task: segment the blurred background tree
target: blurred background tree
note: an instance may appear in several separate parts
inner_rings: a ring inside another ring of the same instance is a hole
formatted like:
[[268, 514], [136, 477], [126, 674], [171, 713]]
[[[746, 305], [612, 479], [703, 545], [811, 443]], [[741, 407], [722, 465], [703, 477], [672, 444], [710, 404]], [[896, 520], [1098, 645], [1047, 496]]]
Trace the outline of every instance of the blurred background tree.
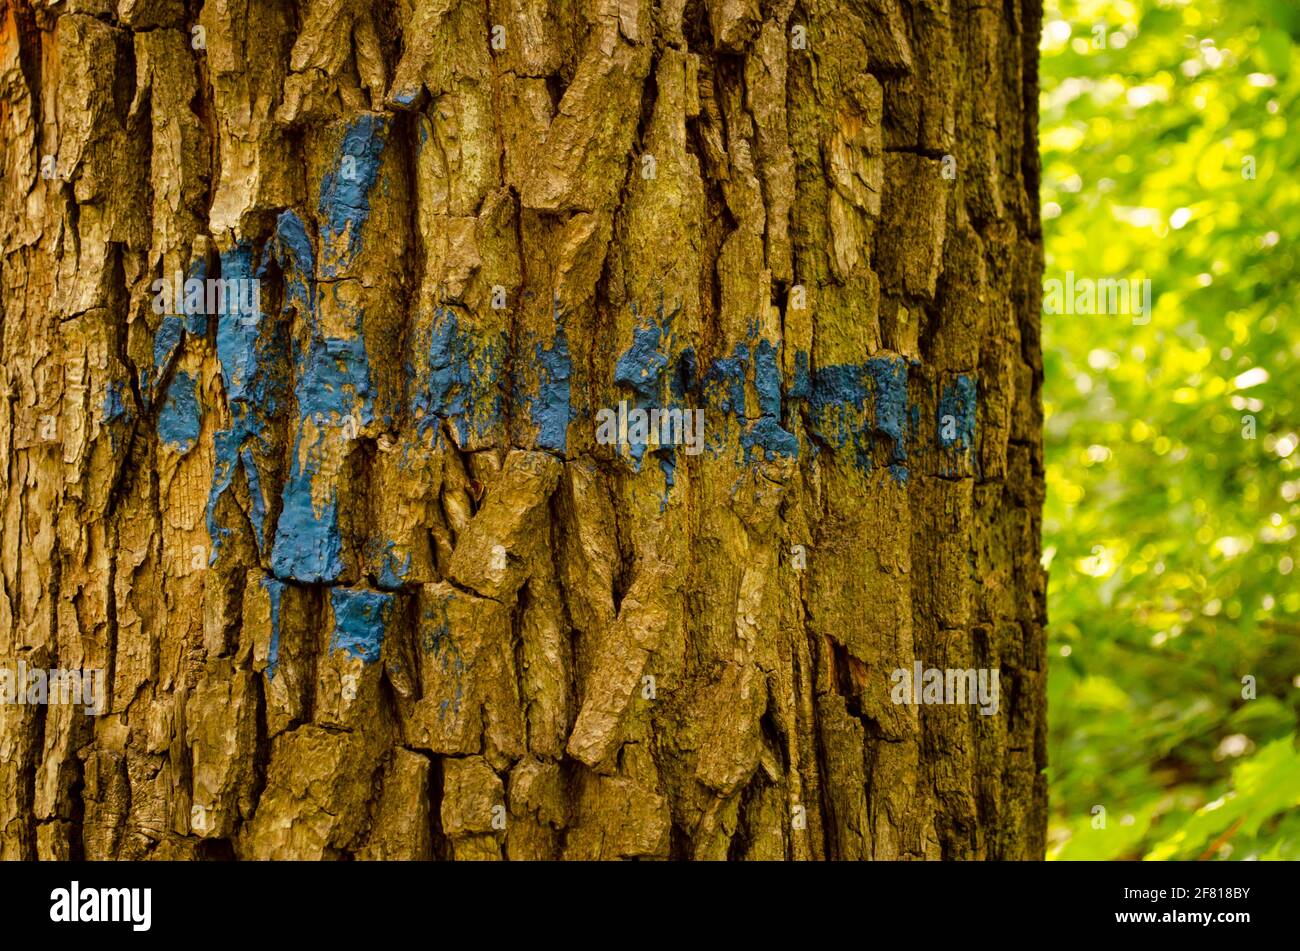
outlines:
[[1048, 857], [1062, 859], [1300, 859], [1300, 757], [1295, 748], [1300, 703], [1300, 450], [1300, 332], [1296, 312], [1296, 240], [1300, 235], [1300, 140], [1287, 126], [1296, 104], [1300, 7], [1295, 0], [1047, 0], [1043, 40], [1041, 121], [1046, 277], [1151, 279], [1154, 309], [1145, 326], [1125, 316], [1044, 315], [1048, 482], [1043, 558], [1050, 569], [1051, 672], [1049, 687], [1052, 822]]

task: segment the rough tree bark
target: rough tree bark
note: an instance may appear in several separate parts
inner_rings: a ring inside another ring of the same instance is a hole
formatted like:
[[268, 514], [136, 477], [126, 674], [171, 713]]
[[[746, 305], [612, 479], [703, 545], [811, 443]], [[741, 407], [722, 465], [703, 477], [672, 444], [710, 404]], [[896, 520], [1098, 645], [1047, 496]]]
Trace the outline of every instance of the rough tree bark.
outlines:
[[[1041, 858], [1045, 833], [1044, 573], [1038, 560], [1042, 485], [1036, 124], [1038, 0], [213, 0], [0, 0], [0, 283], [6, 399], [0, 402], [0, 667], [103, 668], [110, 694], [102, 717], [59, 705], [0, 705], [0, 854], [7, 858]], [[1000, 710], [891, 703], [892, 670], [924, 666], [1000, 668]], [[620, 404], [704, 409], [706, 448], [596, 442], [596, 413]], [[260, 281], [254, 315], [154, 307], [158, 279]]]

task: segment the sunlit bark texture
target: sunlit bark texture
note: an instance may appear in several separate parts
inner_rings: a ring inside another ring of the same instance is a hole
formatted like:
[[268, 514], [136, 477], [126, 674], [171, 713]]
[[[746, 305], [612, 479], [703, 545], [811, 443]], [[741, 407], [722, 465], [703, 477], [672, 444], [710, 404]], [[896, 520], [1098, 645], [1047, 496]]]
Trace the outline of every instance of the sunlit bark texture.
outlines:
[[[1038, 550], [1041, 494], [1036, 0], [299, 0], [0, 0], [0, 290], [5, 398], [0, 404], [0, 667], [103, 669], [108, 700], [100, 717], [64, 703], [0, 705], [0, 854], [7, 858], [1038, 858], [1045, 845], [1044, 575]], [[893, 670], [925, 667], [999, 670], [999, 707], [895, 703]], [[638, 431], [636, 409], [702, 410], [704, 438]], [[597, 439], [601, 411], [621, 407], [612, 440]]]

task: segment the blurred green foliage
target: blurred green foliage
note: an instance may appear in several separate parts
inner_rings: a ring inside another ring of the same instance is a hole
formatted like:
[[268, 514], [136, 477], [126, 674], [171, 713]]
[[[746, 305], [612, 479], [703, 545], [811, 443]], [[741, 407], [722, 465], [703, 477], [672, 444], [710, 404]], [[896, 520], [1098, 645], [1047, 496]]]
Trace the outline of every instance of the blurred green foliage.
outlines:
[[1300, 688], [1300, 332], [1295, 281], [1300, 221], [1300, 125], [1290, 128], [1300, 77], [1300, 3], [1293, 0], [1046, 0], [1041, 67], [1042, 196], [1047, 278], [1150, 278], [1154, 305], [1149, 324], [1124, 316], [1044, 315], [1047, 483], [1043, 558], [1049, 568], [1051, 857], [1063, 859], [1300, 859], [1300, 756], [1295, 745]]

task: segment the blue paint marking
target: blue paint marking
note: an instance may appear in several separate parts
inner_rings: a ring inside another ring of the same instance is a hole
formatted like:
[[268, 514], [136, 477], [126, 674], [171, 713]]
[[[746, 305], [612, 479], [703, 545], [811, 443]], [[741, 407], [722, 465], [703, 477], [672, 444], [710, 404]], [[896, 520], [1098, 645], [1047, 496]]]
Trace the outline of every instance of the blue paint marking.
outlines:
[[567, 442], [567, 429], [572, 416], [570, 385], [571, 359], [566, 334], [557, 309], [555, 339], [550, 348], [543, 348], [541, 343], [535, 344], [534, 355], [538, 369], [539, 383], [537, 396], [528, 399], [531, 420], [538, 428], [537, 447], [564, 452]]
[[120, 442], [126, 433], [125, 427], [135, 416], [135, 401], [128, 392], [128, 383], [124, 380], [114, 380], [109, 382], [104, 395], [104, 400], [101, 410], [101, 422], [106, 424], [111, 446], [114, 452], [118, 451]]
[[348, 414], [355, 414], [357, 428], [372, 422], [374, 396], [365, 342], [357, 327], [358, 337], [348, 338], [318, 336], [319, 326], [312, 328], [315, 333], [304, 357], [299, 362], [299, 379], [295, 391], [301, 418], [311, 419], [319, 426], [341, 426]]
[[787, 398], [793, 400], [808, 400], [812, 393], [810, 366], [810, 357], [808, 351], [796, 351], [795, 356], [795, 366], [793, 382], [787, 394]]
[[130, 414], [130, 408], [127, 403], [126, 398], [127, 389], [125, 381], [115, 380], [110, 382], [106, 390], [104, 401], [101, 411], [101, 422], [115, 422], [127, 418]]
[[[257, 382], [257, 344], [261, 328], [262, 314], [241, 314], [238, 301], [223, 300], [217, 323], [216, 348], [226, 394], [231, 401], [248, 401]], [[222, 280], [254, 280], [251, 248], [245, 245], [236, 247], [220, 255]]]
[[[295, 375], [294, 393], [299, 414], [289, 475], [284, 486], [281, 511], [272, 548], [272, 569], [276, 576], [311, 583], [336, 581], [343, 570], [342, 547], [337, 492], [332, 486], [324, 493], [314, 493], [313, 484], [320, 471], [327, 441], [346, 439], [374, 420], [374, 391], [363, 332], [363, 313], [352, 309], [352, 335], [347, 337], [325, 336], [322, 330], [318, 289], [314, 284], [312, 247], [303, 223], [293, 212], [284, 212], [278, 221], [274, 252], [286, 279], [286, 304], [297, 308], [307, 327], [307, 341], [294, 353]], [[336, 292], [334, 285], [325, 285], [323, 292]], [[344, 197], [353, 193], [340, 185]]]
[[798, 441], [794, 434], [781, 426], [782, 406], [782, 382], [778, 359], [779, 348], [766, 339], [758, 339], [751, 347], [754, 370], [754, 386], [758, 397], [759, 419], [752, 423], [741, 439], [747, 463], [755, 450], [762, 450], [765, 459], [771, 460], [779, 456], [795, 459], [798, 455]]
[[294, 211], [286, 210], [279, 215], [272, 244], [272, 253], [283, 271], [287, 303], [295, 303], [306, 313], [315, 305], [315, 286], [314, 282], [315, 254], [304, 223]]
[[180, 345], [183, 338], [184, 326], [182, 318], [178, 315], [168, 314], [163, 317], [154, 338], [154, 348], [153, 359], [155, 374], [161, 375], [170, 367], [170, 362]]
[[[265, 523], [268, 509], [262, 477], [254, 452], [258, 448], [265, 454], [272, 452], [271, 431], [276, 414], [283, 403], [288, 385], [287, 335], [284, 325], [259, 310], [255, 313], [242, 313], [239, 300], [225, 301], [217, 318], [216, 349], [230, 420], [229, 426], [217, 432], [214, 439], [214, 472], [206, 512], [208, 531], [213, 544], [211, 558], [215, 562], [220, 546], [231, 530], [219, 525], [215, 512], [221, 496], [231, 487], [236, 472], [242, 465], [250, 499], [250, 518], [259, 549], [265, 544]], [[251, 246], [244, 243], [221, 254], [222, 280], [259, 281], [265, 269], [255, 271]]]
[[[693, 402], [709, 411], [706, 418], [735, 419], [740, 429], [740, 442], [746, 466], [760, 456], [767, 460], [798, 455], [798, 439], [781, 425], [783, 398], [778, 346], [758, 336], [757, 320], [752, 324], [749, 344], [737, 343], [729, 356], [716, 358], [702, 374], [694, 348], [678, 348], [671, 328], [673, 314], [665, 316], [661, 302], [656, 319], [634, 327], [631, 344], [615, 364], [614, 383], [633, 390], [635, 407], [688, 410], [686, 403]], [[655, 451], [665, 478], [665, 495], [660, 509], [666, 506], [668, 494], [675, 482], [678, 446], [661, 446]], [[720, 433], [716, 427], [706, 428], [706, 444], [716, 455], [726, 443], [726, 427]], [[638, 472], [646, 447], [643, 443], [630, 442], [629, 453]], [[751, 416], [747, 401], [746, 385], [754, 387], [756, 416]], [[699, 399], [690, 401], [692, 393]]]
[[389, 127], [386, 118], [378, 114], [366, 113], [359, 116], [347, 127], [334, 162], [334, 168], [323, 177], [320, 189], [319, 210], [324, 222], [322, 233], [322, 277], [334, 277], [350, 265], [360, 247], [362, 230], [371, 212], [369, 194], [378, 178], [382, 153], [387, 141]]
[[[767, 462], [779, 457], [796, 458], [798, 454], [798, 441], [794, 434], [782, 427], [782, 382], [778, 358], [780, 348], [764, 338], [755, 338], [758, 329], [755, 324], [749, 345], [736, 343], [731, 356], [717, 359], [706, 373], [704, 379], [704, 395], [706, 404], [715, 408], [723, 415], [733, 417], [741, 428], [740, 439], [745, 465], [751, 464], [757, 452]], [[751, 380], [756, 397], [757, 419], [749, 416], [746, 399], [746, 382]], [[718, 434], [711, 447], [716, 454], [725, 443], [725, 434]]]
[[[445, 419], [455, 427], [460, 440], [465, 443], [472, 436], [483, 438], [502, 423], [503, 409], [500, 382], [507, 347], [504, 336], [497, 339], [476, 339], [474, 335], [460, 329], [458, 315], [451, 308], [439, 308], [435, 313], [429, 332], [427, 351], [427, 374], [411, 395], [411, 410], [417, 433], [422, 436], [429, 430], [437, 431], [439, 419]], [[567, 390], [567, 378], [562, 385]]]
[[759, 339], [754, 348], [754, 375], [755, 387], [758, 397], [760, 413], [764, 416], [779, 418], [782, 409], [781, 376], [777, 361], [778, 348], [766, 339]]
[[182, 342], [184, 333], [184, 321], [179, 315], [169, 314], [163, 317], [155, 334], [153, 346], [153, 372], [143, 378], [141, 389], [146, 408], [151, 405], [153, 389], [169, 370]]
[[336, 581], [342, 571], [342, 542], [338, 511], [337, 490], [331, 489], [321, 511], [317, 513], [312, 496], [312, 473], [319, 468], [323, 436], [308, 451], [305, 463], [296, 446], [290, 473], [283, 490], [282, 506], [272, 550], [272, 569], [278, 577], [313, 583]]
[[399, 559], [395, 542], [387, 541], [383, 548], [377, 582], [379, 587], [384, 589], [393, 590], [400, 588], [404, 582], [409, 571], [412, 559], [410, 553]]
[[273, 680], [278, 669], [281, 626], [281, 608], [284, 583], [272, 578], [263, 577], [261, 581], [262, 586], [268, 593], [270, 600], [271, 637], [269, 642], [266, 672], [269, 680]]
[[[428, 358], [430, 373], [427, 386], [415, 393], [412, 406], [417, 423], [417, 433], [422, 433], [442, 417], [454, 424], [461, 443], [471, 435], [482, 438], [503, 421], [501, 388], [504, 355], [512, 350], [503, 334], [498, 345], [489, 338], [460, 331], [457, 313], [447, 309], [436, 312]], [[536, 447], [563, 453], [567, 446], [567, 430], [574, 415], [571, 403], [572, 362], [567, 335], [558, 305], [554, 313], [555, 333], [549, 347], [527, 331], [515, 346], [526, 354], [530, 345], [537, 374], [537, 391], [529, 392], [524, 375], [515, 376], [508, 382], [514, 402], [527, 408], [531, 422], [537, 427]]]
[[905, 483], [908, 479], [907, 437], [910, 431], [909, 421], [913, 413], [908, 401], [908, 363], [902, 356], [873, 357], [862, 364], [845, 364], [818, 368], [812, 373], [810, 404], [813, 432], [835, 450], [852, 444], [856, 466], [868, 473], [877, 462], [873, 457], [873, 433], [883, 434], [891, 440], [890, 456], [886, 463], [893, 479]]
[[378, 591], [333, 587], [329, 593], [334, 617], [334, 624], [330, 645], [330, 654], [340, 649], [367, 664], [380, 660], [386, 625], [392, 613], [394, 600], [392, 594]]
[[860, 416], [869, 398], [860, 366], [845, 364], [818, 368], [812, 378], [810, 405], [814, 433], [835, 448], [842, 448], [862, 426]]
[[665, 490], [661, 502], [660, 511], [662, 512], [666, 509], [669, 492], [675, 484], [676, 478], [676, 468], [675, 453], [661, 453], [659, 457], [659, 466], [665, 477]]
[[889, 463], [890, 472], [896, 481], [904, 482], [908, 480], [906, 435], [908, 427], [908, 369], [906, 361], [899, 356], [868, 359], [866, 367], [873, 384], [874, 400], [874, 427], [876, 431], [884, 434], [892, 440], [892, 453]]
[[207, 261], [203, 258], [199, 258], [192, 262], [186, 273], [186, 286], [184, 290], [188, 292], [191, 280], [197, 280], [201, 289], [197, 295], [199, 303], [197, 307], [191, 306], [194, 300], [189, 293], [184, 293], [185, 312], [184, 321], [186, 332], [197, 337], [206, 337], [209, 324], [209, 315], [206, 310], [207, 304], [206, 282], [208, 277]]
[[657, 400], [662, 394], [663, 371], [671, 361], [666, 351], [671, 337], [671, 316], [661, 325], [652, 322], [644, 326], [634, 328], [632, 344], [620, 357], [615, 366], [614, 383], [631, 388], [640, 398], [648, 403]]
[[157, 428], [158, 434], [163, 443], [183, 455], [189, 452], [197, 442], [201, 427], [201, 412], [197, 396], [197, 381], [188, 373], [179, 370], [174, 376], [168, 388], [167, 396], [158, 417]]
[[781, 427], [779, 419], [771, 416], [765, 416], [754, 422], [741, 436], [741, 443], [745, 450], [745, 458], [747, 463], [754, 451], [761, 450], [765, 459], [770, 461], [779, 455], [789, 458], [796, 458], [798, 454], [798, 440], [794, 434]]
[[250, 521], [254, 530], [259, 548], [265, 544], [265, 523], [267, 512], [266, 498], [263, 491], [260, 471], [251, 447], [246, 447], [240, 450], [240, 457], [246, 477], [250, 499]]
[[[677, 347], [671, 324], [677, 312], [666, 313], [661, 299], [657, 309], [655, 319], [640, 323], [636, 306], [630, 308], [639, 325], [634, 326], [631, 345], [617, 360], [614, 372], [614, 383], [631, 389], [633, 393], [632, 405], [636, 408], [686, 411], [685, 398], [695, 380], [696, 360], [693, 349], [683, 349], [675, 359], [671, 354]], [[676, 452], [679, 447], [661, 445], [654, 451], [659, 457], [661, 470], [665, 475], [665, 492], [661, 502], [661, 511], [666, 508], [669, 490], [675, 484]], [[639, 472], [648, 446], [647, 441], [628, 438], [628, 447], [635, 471]]]
[[271, 565], [277, 576], [308, 582], [336, 581], [343, 569], [337, 491], [332, 487], [318, 512], [313, 488], [327, 440], [345, 438], [346, 418], [351, 414], [356, 429], [373, 422], [373, 403], [368, 362], [363, 338], [347, 339], [319, 336], [319, 327], [314, 325], [306, 354], [299, 353], [295, 391], [300, 417], [290, 474], [284, 488], [282, 512], [277, 526]]
[[[166, 375], [179, 351], [186, 333], [199, 337], [206, 337], [210, 318], [206, 312], [206, 283], [208, 272], [206, 258], [197, 258], [187, 267], [181, 288], [170, 287], [166, 296], [167, 312], [163, 317], [154, 336], [152, 373], [144, 377], [141, 387], [141, 394], [146, 406], [152, 405], [153, 389]], [[191, 295], [185, 293], [190, 280], [198, 280], [202, 288], [201, 292]], [[181, 298], [181, 312], [175, 313], [177, 293]], [[166, 280], [170, 283], [174, 280], [169, 275]]]
[[706, 401], [724, 414], [733, 415], [739, 419], [745, 418], [745, 385], [746, 367], [749, 357], [747, 350], [742, 344], [736, 344], [731, 357], [717, 358], [704, 374], [703, 387]]
[[[939, 444], [942, 448], [969, 451], [975, 444], [975, 432], [977, 413], [977, 379], [971, 375], [960, 374], [942, 388], [938, 408], [937, 431]], [[944, 417], [952, 417], [949, 422]]]

